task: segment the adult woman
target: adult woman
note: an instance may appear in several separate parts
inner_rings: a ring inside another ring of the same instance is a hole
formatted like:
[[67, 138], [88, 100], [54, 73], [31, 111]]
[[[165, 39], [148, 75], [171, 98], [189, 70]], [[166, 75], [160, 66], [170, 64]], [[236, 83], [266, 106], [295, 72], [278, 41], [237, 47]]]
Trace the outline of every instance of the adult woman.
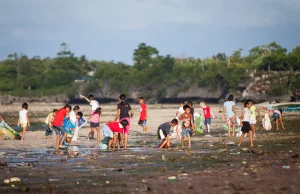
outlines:
[[[134, 113], [131, 107], [126, 101], [126, 95], [122, 94], [119, 96], [119, 100], [120, 102], [117, 107], [117, 114], [114, 120], [110, 122], [114, 122], [118, 120], [118, 118], [120, 123], [122, 120], [126, 120], [128, 121], [128, 125], [124, 128], [124, 143], [123, 141], [119, 141], [123, 143], [124, 149], [126, 149], [128, 141], [128, 136], [130, 128], [130, 121], [134, 114]], [[119, 137], [119, 139], [123, 139], [123, 137]]]

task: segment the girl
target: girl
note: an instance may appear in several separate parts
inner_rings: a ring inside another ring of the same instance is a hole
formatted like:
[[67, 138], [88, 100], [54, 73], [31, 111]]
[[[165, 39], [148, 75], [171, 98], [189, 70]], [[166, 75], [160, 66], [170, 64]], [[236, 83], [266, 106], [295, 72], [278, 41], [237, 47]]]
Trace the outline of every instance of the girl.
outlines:
[[19, 117], [17, 126], [20, 126], [21, 125], [23, 129], [22, 136], [21, 140], [24, 140], [26, 129], [27, 131], [27, 127], [31, 126], [30, 125], [28, 114], [28, 104], [26, 103], [24, 103], [22, 104], [22, 108], [19, 112]]
[[[67, 134], [64, 128], [63, 127], [63, 122], [65, 117], [69, 115], [69, 113], [72, 109], [71, 105], [67, 104], [65, 106], [57, 111], [53, 121], [53, 128], [55, 129], [56, 135], [56, 150], [58, 150], [60, 148], [64, 148], [63, 143], [65, 141]], [[60, 142], [60, 135], [62, 135], [63, 136]]]
[[48, 139], [48, 136], [50, 140], [53, 133], [52, 128], [53, 127], [52, 123], [57, 111], [59, 110], [55, 109], [54, 108], [53, 112], [48, 115], [45, 121], [45, 130], [46, 130], [44, 139]]
[[228, 128], [228, 137], [232, 136], [231, 135], [230, 130], [231, 132], [231, 124], [232, 126], [232, 135], [234, 138], [235, 134], [236, 119], [235, 114], [236, 116], [235, 106], [234, 97], [233, 95], [229, 95], [228, 99], [229, 100], [224, 103], [223, 112], [223, 120], [225, 120], [227, 124]]
[[244, 137], [246, 133], [249, 133], [250, 142], [250, 146], [253, 147], [253, 138], [252, 129], [250, 125], [251, 115], [251, 108], [252, 104], [250, 100], [247, 100], [244, 105], [245, 108], [243, 110], [240, 118], [241, 122], [240, 124], [242, 127], [241, 132], [242, 130], [242, 136], [241, 134], [240, 140], [238, 146], [240, 146], [243, 141]]
[[[122, 94], [119, 96], [119, 100], [120, 102], [117, 107], [117, 114], [114, 120], [113, 120], [109, 122], [114, 122], [118, 120], [118, 118], [120, 123], [123, 120], [127, 120], [128, 124], [125, 128], [124, 126], [124, 141], [125, 142], [121, 141], [123, 138], [121, 135], [118, 137], [120, 142], [122, 142], [124, 146], [124, 149], [126, 149], [128, 141], [128, 136], [130, 128], [130, 121], [134, 114], [134, 113], [131, 107], [126, 101], [126, 95]], [[129, 114], [130, 112], [130, 116]]]
[[270, 112], [273, 112], [272, 118], [273, 118], [275, 123], [276, 129], [276, 131], [279, 130], [279, 120], [281, 124], [283, 130], [285, 130], [285, 129], [282, 118], [282, 111], [280, 108], [279, 110], [275, 109], [268, 110], [268, 108], [263, 107], [264, 109]]
[[91, 115], [88, 119], [89, 121], [91, 118], [91, 122], [90, 125], [91, 129], [88, 135], [88, 140], [93, 139], [94, 137], [94, 132], [96, 129], [97, 133], [97, 140], [101, 140], [100, 127], [99, 129], [100, 118], [101, 110], [103, 110], [99, 107], [94, 111], [93, 111]]

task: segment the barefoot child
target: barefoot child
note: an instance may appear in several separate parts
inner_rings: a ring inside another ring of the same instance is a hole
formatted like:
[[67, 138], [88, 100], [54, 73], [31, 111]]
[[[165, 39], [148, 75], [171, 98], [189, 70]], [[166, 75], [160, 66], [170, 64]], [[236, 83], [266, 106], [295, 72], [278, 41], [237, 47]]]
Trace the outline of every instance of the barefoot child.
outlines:
[[46, 130], [44, 139], [47, 139], [50, 138], [50, 140], [53, 133], [53, 128], [52, 130], [53, 125], [53, 121], [57, 111], [58, 111], [57, 109], [53, 109], [52, 113], [50, 113], [47, 117], [45, 121], [45, 130]]
[[[122, 134], [123, 134], [123, 129], [128, 125], [128, 121], [127, 120], [123, 120], [120, 122], [112, 122], [108, 123], [102, 127], [102, 134], [104, 138], [104, 139], [109, 138], [108, 146], [108, 150], [110, 150], [112, 147], [113, 151], [115, 149], [117, 140], [119, 135]], [[118, 148], [119, 150], [120, 148], [120, 143], [119, 141]]]
[[179, 118], [179, 122], [182, 126], [182, 135], [181, 140], [182, 148], [184, 148], [184, 143], [186, 137], [188, 140], [188, 147], [191, 148], [191, 140], [192, 128], [194, 125], [193, 121], [192, 116], [190, 113], [190, 106], [188, 105], [184, 105], [183, 108], [185, 112], [182, 114], [181, 114]]
[[274, 120], [276, 128], [276, 131], [279, 130], [279, 122], [280, 122], [282, 129], [285, 130], [285, 129], [282, 118], [282, 111], [281, 109], [277, 110], [278, 109], [272, 109], [268, 110], [268, 108], [262, 107], [266, 110], [273, 113], [272, 117]]
[[94, 96], [90, 94], [88, 97], [86, 97], [82, 95], [79, 96], [83, 98], [86, 100], [86, 101], [90, 103], [92, 110], [93, 111], [95, 111], [98, 107], [99, 109], [99, 105], [98, 101], [95, 100]]
[[253, 101], [250, 101], [251, 105], [251, 110], [250, 108], [251, 114], [250, 124], [252, 129], [253, 135], [254, 138], [256, 136], [256, 132], [255, 125], [257, 123], [256, 118], [256, 112], [259, 116], [261, 121], [262, 119], [262, 117], [259, 110], [257, 109], [256, 108], [253, 104]]
[[26, 103], [24, 103], [22, 104], [22, 108], [19, 112], [18, 126], [20, 126], [20, 124], [23, 129], [22, 136], [21, 140], [24, 140], [25, 134], [27, 129], [30, 125], [28, 114], [28, 104]]
[[144, 101], [144, 98], [142, 97], [139, 98], [140, 108], [140, 118], [138, 124], [143, 127], [143, 132], [146, 132], [148, 129], [146, 125], [147, 119], [147, 106]]
[[93, 111], [91, 116], [87, 119], [90, 120], [91, 118], [91, 122], [90, 125], [91, 129], [88, 135], [88, 140], [93, 139], [94, 137], [94, 132], [96, 129], [97, 135], [97, 140], [101, 140], [102, 138], [101, 139], [100, 128], [100, 118], [101, 110], [103, 110], [99, 107], [94, 111]]
[[241, 132], [242, 130], [242, 136], [241, 134], [240, 140], [238, 146], [241, 146], [241, 142], [242, 143], [246, 133], [249, 133], [250, 142], [250, 146], [253, 147], [253, 135], [252, 130], [250, 125], [251, 115], [251, 108], [252, 104], [250, 100], [247, 100], [244, 105], [245, 108], [243, 110], [240, 118], [242, 127]]
[[[65, 117], [69, 115], [69, 113], [72, 109], [71, 105], [67, 104], [65, 106], [57, 111], [53, 121], [53, 128], [55, 129], [56, 135], [56, 150], [58, 150], [60, 148], [64, 148], [63, 143], [65, 141], [67, 134], [64, 128], [63, 127], [63, 122]], [[60, 140], [60, 136], [62, 135], [61, 142]]]
[[73, 109], [69, 114], [69, 119], [71, 123], [75, 125], [76, 123], [76, 119], [77, 121], [76, 116], [77, 112], [79, 112], [80, 108], [77, 104], [76, 107], [75, 105]]
[[210, 132], [211, 118], [215, 118], [215, 117], [212, 111], [209, 106], [205, 106], [207, 105], [203, 102], [201, 102], [200, 105], [201, 108], [203, 108], [203, 111], [205, 119], [204, 124], [206, 127], [208, 133]]
[[169, 148], [171, 147], [170, 140], [170, 130], [173, 126], [174, 127], [178, 124], [178, 120], [177, 119], [173, 119], [171, 122], [167, 122], [162, 124], [158, 127], [158, 138], [162, 140], [161, 144], [160, 144], [159, 148]]
[[84, 117], [82, 112], [77, 112], [76, 115], [76, 126], [73, 136], [72, 141], [76, 141], [78, 140], [79, 130], [82, 127], [87, 123], [86, 119]]
[[234, 97], [233, 95], [229, 95], [228, 99], [229, 100], [225, 102], [223, 108], [223, 120], [225, 120], [227, 124], [228, 128], [228, 137], [232, 136], [231, 135], [231, 125], [232, 127], [232, 135], [234, 138], [235, 134], [236, 118], [235, 114], [236, 116], [235, 106]]

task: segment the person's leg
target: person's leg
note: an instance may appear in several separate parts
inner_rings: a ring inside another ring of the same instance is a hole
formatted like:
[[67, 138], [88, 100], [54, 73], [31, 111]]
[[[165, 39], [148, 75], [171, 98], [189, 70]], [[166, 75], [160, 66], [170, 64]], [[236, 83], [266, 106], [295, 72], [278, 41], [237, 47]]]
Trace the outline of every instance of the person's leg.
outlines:
[[56, 150], [60, 149], [59, 148], [60, 136], [58, 133], [56, 136]]
[[62, 138], [60, 143], [59, 146], [59, 147], [63, 146], [63, 144], [67, 136], [67, 133], [63, 127], [61, 126], [62, 127], [58, 127], [58, 128], [62, 134]]
[[253, 147], [254, 146], [253, 143], [253, 133], [251, 129], [249, 132], [250, 144], [250, 146]]
[[101, 140], [100, 128], [98, 127], [94, 128], [96, 129], [97, 135], [97, 140]]
[[243, 141], [245, 134], [244, 132], [243, 132], [240, 138], [238, 146], [241, 146], [241, 144]]
[[279, 129], [278, 123], [279, 125], [278, 119], [275, 119], [276, 130], [280, 130]]
[[[256, 133], [255, 124], [253, 124], [252, 123], [251, 128], [253, 135], [253, 137], [256, 137]], [[250, 133], [249, 132], [249, 134], [250, 134]]]
[[24, 140], [25, 135], [27, 128], [28, 127], [23, 127], [22, 137], [21, 140]]
[[118, 136], [119, 135], [114, 135], [113, 140], [113, 151], [115, 149]]
[[188, 147], [191, 148], [191, 136], [189, 135], [187, 136], [188, 140]]
[[185, 139], [183, 135], [181, 138], [181, 143], [183, 149], [184, 147], [184, 143]]
[[[113, 139], [111, 137], [109, 140], [108, 146], [108, 150], [110, 150], [112, 145]], [[114, 149], [114, 148], [113, 147], [113, 149]]]
[[118, 136], [118, 149], [120, 149], [121, 143], [123, 147], [123, 137], [122, 136], [124, 135], [119, 133]]
[[232, 125], [233, 137], [235, 137], [235, 130], [236, 124], [235, 119], [237, 118], [232, 118]]
[[227, 118], [227, 122], [228, 132], [228, 137], [232, 136], [231, 135], [230, 129], [231, 131], [231, 125], [230, 118]]
[[161, 149], [164, 148], [164, 147], [167, 143], [167, 139], [163, 139], [163, 140], [159, 148]]
[[128, 139], [128, 134], [124, 134], [124, 149], [128, 148], [127, 147]]

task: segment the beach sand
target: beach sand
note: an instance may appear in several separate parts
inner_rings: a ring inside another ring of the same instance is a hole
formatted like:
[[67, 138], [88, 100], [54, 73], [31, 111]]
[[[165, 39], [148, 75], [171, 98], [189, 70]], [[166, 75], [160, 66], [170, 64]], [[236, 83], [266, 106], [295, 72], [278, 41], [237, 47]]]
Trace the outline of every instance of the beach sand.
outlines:
[[[172, 120], [174, 117], [179, 105], [148, 105], [149, 114], [148, 125], [149, 129], [148, 133], [142, 133], [142, 128], [137, 125], [139, 117], [139, 105], [132, 105], [135, 112], [132, 123], [128, 149], [109, 152], [101, 152], [98, 148], [99, 142], [95, 140], [86, 140], [89, 129], [88, 124], [79, 131], [79, 141], [72, 142], [68, 151], [54, 151], [55, 139], [44, 139], [44, 131], [41, 124], [54, 107], [59, 108], [62, 104], [30, 104], [29, 110], [30, 114], [30, 119], [34, 127], [27, 132], [24, 141], [12, 140], [0, 140], [0, 181], [14, 177], [18, 177], [22, 181], [5, 184], [0, 184], [0, 193], [17, 193], [21, 192], [42, 193], [188, 193], [300, 193], [300, 187], [298, 183], [300, 176], [300, 161], [299, 157], [300, 149], [300, 130], [299, 113], [285, 113], [284, 118], [287, 131], [259, 131], [254, 143], [256, 145], [254, 149], [249, 149], [249, 141], [247, 137], [241, 148], [234, 146], [239, 138], [235, 137], [226, 137], [227, 132], [223, 128], [224, 122], [221, 118], [222, 105], [210, 105], [217, 118], [212, 120], [211, 133], [192, 136], [192, 149], [181, 149], [179, 140], [172, 140], [173, 148], [169, 150], [157, 150], [156, 146], [160, 143], [157, 137], [157, 129], [160, 124]], [[17, 121], [19, 104], [10, 106], [1, 106], [1, 115], [12, 127]], [[103, 113], [101, 117], [101, 126], [116, 116], [116, 105], [102, 105]], [[81, 109], [87, 118], [91, 107], [82, 104]], [[239, 115], [243, 107], [242, 104], [237, 104]], [[199, 105], [195, 105], [195, 111], [202, 113]], [[262, 130], [261, 124], [256, 125]]]

